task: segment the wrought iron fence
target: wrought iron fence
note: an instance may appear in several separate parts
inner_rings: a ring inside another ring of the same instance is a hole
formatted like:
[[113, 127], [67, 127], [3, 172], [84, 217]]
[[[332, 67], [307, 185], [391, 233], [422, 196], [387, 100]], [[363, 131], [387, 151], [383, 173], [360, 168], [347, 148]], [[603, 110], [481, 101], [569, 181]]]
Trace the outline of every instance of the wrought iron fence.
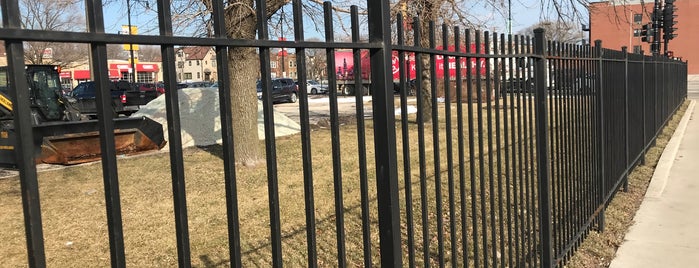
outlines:
[[[7, 52], [15, 113], [14, 130], [19, 134], [16, 149], [23, 201], [29, 267], [46, 266], [37, 176], [31, 138], [30, 110], [24, 77], [23, 41], [83, 42], [90, 45], [92, 76], [102, 86], [108, 81], [106, 44], [129, 43], [160, 45], [166, 88], [176, 87], [175, 46], [184, 45], [215, 46], [219, 78], [230, 75], [227, 48], [253, 46], [259, 50], [262, 88], [271, 89], [270, 49], [284, 46], [295, 50], [299, 81], [306, 81], [306, 49], [325, 48], [328, 74], [336, 74], [336, 49], [351, 49], [355, 64], [344, 70], [350, 77], [329, 76], [329, 103], [334, 200], [335, 245], [319, 250], [317, 240], [324, 239], [317, 231], [312, 158], [313, 135], [309, 121], [309, 99], [304, 82], [298, 85], [305, 213], [305, 254], [308, 266], [319, 267], [319, 260], [333, 260], [338, 267], [379, 265], [387, 267], [446, 265], [461, 266], [553, 267], [564, 264], [592, 228], [604, 229], [604, 208], [621, 186], [625, 188], [630, 171], [641, 162], [663, 127], [686, 97], [687, 64], [682, 61], [604, 49], [600, 41], [591, 46], [546, 41], [542, 31], [536, 31], [534, 37], [495, 34], [426, 24], [416, 18], [408, 23], [400, 16], [391, 21], [388, 1], [368, 1], [363, 19], [368, 20], [368, 41], [360, 37], [360, 15], [356, 6], [351, 9], [352, 42], [335, 42], [332, 5], [325, 2], [325, 42], [305, 42], [301, 1], [293, 1], [295, 42], [269, 41], [266, 1], [255, 1], [259, 40], [232, 40], [225, 37], [223, 1], [214, 1], [213, 12], [214, 38], [174, 37], [172, 31], [170, 1], [158, 1], [159, 36], [132, 36], [105, 34], [101, 1], [87, 1], [88, 32], [56, 32], [21, 29], [17, 0], [2, 1], [3, 23], [0, 33]], [[111, 266], [124, 267], [126, 263], [113, 128], [108, 92], [97, 95]], [[171, 171], [176, 228], [178, 265], [187, 268], [191, 263], [183, 155], [177, 90], [166, 91]], [[229, 81], [221, 79], [219, 85], [226, 194], [230, 265], [240, 267], [247, 263], [241, 244], [236, 179]], [[264, 92], [263, 103], [269, 212], [270, 264], [277, 267], [284, 265], [280, 211], [277, 159], [272, 96]], [[338, 107], [339, 88], [352, 86], [356, 108], [356, 145], [358, 177], [343, 175], [343, 143]], [[359, 207], [360, 237], [348, 236], [345, 218], [351, 205]], [[359, 181], [360, 204], [344, 204], [343, 183]], [[364, 88], [371, 94], [371, 117], [365, 118]], [[408, 113], [413, 105], [417, 113]]]

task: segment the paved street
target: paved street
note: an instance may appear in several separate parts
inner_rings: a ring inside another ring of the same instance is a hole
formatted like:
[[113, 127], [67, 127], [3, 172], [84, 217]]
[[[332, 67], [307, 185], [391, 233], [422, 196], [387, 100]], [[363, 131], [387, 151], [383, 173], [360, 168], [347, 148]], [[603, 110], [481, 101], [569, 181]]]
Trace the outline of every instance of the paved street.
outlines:
[[690, 75], [688, 78], [688, 99], [692, 99], [699, 100], [699, 75]]
[[698, 176], [699, 168], [696, 164], [699, 160], [699, 108], [695, 107], [699, 96], [699, 79], [690, 79], [688, 94], [692, 102], [669, 143], [666, 147], [659, 161], [643, 202], [634, 219], [634, 224], [626, 235], [623, 242], [610, 266], [614, 268], [639, 267], [696, 267], [699, 262], [699, 234], [696, 227], [699, 220], [699, 180]]

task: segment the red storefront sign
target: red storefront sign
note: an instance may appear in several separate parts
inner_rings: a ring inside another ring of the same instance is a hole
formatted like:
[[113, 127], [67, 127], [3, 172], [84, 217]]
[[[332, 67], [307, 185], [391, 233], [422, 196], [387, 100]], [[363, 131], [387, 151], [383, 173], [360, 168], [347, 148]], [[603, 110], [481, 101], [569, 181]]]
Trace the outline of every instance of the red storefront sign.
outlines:
[[131, 69], [131, 66], [132, 65], [124, 63], [126, 64], [110, 64], [109, 67], [110, 70], [115, 69], [119, 72], [121, 73], [124, 72], [129, 72], [129, 69]]
[[65, 78], [70, 79], [71, 77], [71, 72], [69, 71], [61, 71], [59, 75], [60, 78]]
[[86, 79], [90, 79], [91, 77], [91, 75], [90, 70], [74, 70], [73, 73], [73, 79], [82, 79], [80, 80]]
[[[158, 65], [156, 64], [136, 64], [136, 71], [139, 72], [158, 72], [159, 70]], [[131, 65], [127, 63], [122, 63], [118, 64], [110, 64], [109, 67], [110, 70], [114, 69], [121, 73], [127, 72], [131, 69]]]
[[159, 69], [157, 64], [137, 64], [136, 67], [137, 72], [158, 72]]

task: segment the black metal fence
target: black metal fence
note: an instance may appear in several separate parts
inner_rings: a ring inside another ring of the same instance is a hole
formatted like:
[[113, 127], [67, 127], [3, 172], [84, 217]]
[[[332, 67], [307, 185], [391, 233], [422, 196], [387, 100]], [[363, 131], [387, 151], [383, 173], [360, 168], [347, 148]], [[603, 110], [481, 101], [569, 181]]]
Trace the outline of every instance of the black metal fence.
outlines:
[[[105, 34], [101, 1], [87, 1], [88, 32], [53, 32], [21, 29], [17, 0], [2, 1], [3, 26], [0, 35], [6, 46], [15, 108], [15, 129], [20, 137], [31, 137], [30, 113], [24, 80], [23, 41], [83, 42], [90, 45], [93, 76], [99, 85], [108, 81], [106, 44], [135, 43], [161, 46], [166, 88], [176, 88], [175, 47], [181, 45], [215, 46], [219, 77], [229, 76], [227, 48], [253, 46], [259, 49], [262, 86], [270, 88], [269, 49], [282, 46], [295, 49], [299, 81], [306, 81], [306, 49], [325, 48], [329, 73], [335, 73], [335, 49], [352, 49], [355, 63], [362, 61], [362, 51], [370, 54], [371, 119], [365, 119], [361, 90], [355, 90], [357, 146], [359, 177], [342, 176], [342, 152], [347, 150], [338, 116], [337, 77], [329, 77], [329, 101], [335, 212], [335, 243], [331, 250], [317, 247], [319, 236], [314, 206], [314, 172], [311, 155], [313, 145], [305, 84], [300, 83], [299, 98], [304, 193], [307, 266], [317, 267], [320, 259], [341, 267], [379, 265], [387, 267], [446, 265], [461, 266], [553, 267], [563, 265], [592, 228], [603, 229], [605, 206], [619, 189], [626, 186], [628, 174], [640, 162], [662, 128], [686, 97], [687, 64], [682, 61], [604, 49], [600, 41], [591, 46], [547, 42], [540, 31], [533, 38], [451, 28], [430, 23], [427, 32], [420, 32], [423, 22], [416, 18], [409, 24], [399, 17], [391, 21], [388, 1], [367, 1], [368, 40], [361, 40], [358, 8], [351, 8], [352, 42], [337, 42], [333, 36], [332, 5], [324, 3], [326, 42], [304, 42], [302, 1], [293, 1], [295, 42], [268, 41], [266, 1], [255, 1], [259, 40], [233, 40], [225, 37], [224, 4], [216, 0], [213, 7], [214, 38], [174, 37], [172, 31], [170, 1], [158, 1], [160, 36], [132, 36]], [[166, 91], [170, 156], [179, 267], [191, 266], [182, 142], [180, 136], [177, 90]], [[38, 185], [31, 138], [20, 138], [17, 143], [29, 267], [46, 266]], [[126, 261], [112, 120], [100, 120], [102, 160], [111, 265], [124, 268]], [[248, 263], [241, 251], [231, 119], [229, 83], [223, 78], [219, 84], [226, 192], [230, 264], [239, 267]], [[279, 190], [272, 99], [266, 92], [263, 98], [269, 204], [270, 264], [279, 267], [285, 263], [279, 206]], [[347, 237], [345, 219], [350, 204], [343, 204], [343, 182], [358, 181], [361, 189], [361, 238]], [[101, 119], [109, 115], [109, 92], [98, 95]], [[353, 68], [355, 85], [362, 83], [362, 66], [356, 63]], [[391, 59], [397, 60], [399, 80], [393, 81]], [[429, 48], [417, 45], [422, 39], [429, 40]], [[414, 104], [417, 113], [408, 112]]]

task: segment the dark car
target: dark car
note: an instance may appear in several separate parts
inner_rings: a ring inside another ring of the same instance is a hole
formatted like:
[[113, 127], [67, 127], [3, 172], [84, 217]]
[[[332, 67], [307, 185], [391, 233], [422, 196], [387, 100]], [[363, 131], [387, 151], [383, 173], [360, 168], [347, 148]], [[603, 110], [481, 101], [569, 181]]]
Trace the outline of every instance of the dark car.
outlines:
[[535, 80], [521, 77], [520, 78], [516, 77], [505, 79], [502, 86], [502, 93], [531, 93], [535, 91], [534, 82]]
[[[293, 79], [289, 78], [273, 78], [272, 81], [272, 98], [274, 102], [286, 102], [284, 101], [295, 103], [298, 97], [298, 87], [295, 83]], [[257, 93], [258, 99], [262, 99], [262, 83], [258, 79], [257, 84]]]
[[214, 83], [212, 82], [206, 82], [200, 81], [202, 82], [190, 82], [178, 83], [177, 86], [178, 89], [187, 88], [207, 88], [211, 87]]
[[[417, 92], [416, 91], [417, 87], [416, 85], [417, 81], [416, 79], [412, 79], [408, 81], [407, 80], [406, 85], [407, 91], [409, 96], [415, 96]], [[400, 94], [401, 91], [400, 82], [394, 81], [393, 84], [393, 89], [395, 94]]]
[[[120, 114], [128, 116], [140, 109], [140, 105], [144, 105], [157, 97], [158, 93], [155, 91], [146, 91], [134, 90], [132, 85], [126, 81], [117, 81], [113, 82], [109, 82], [109, 88], [112, 98], [112, 104], [115, 114]], [[66, 97], [81, 114], [95, 118], [97, 113], [96, 98], [97, 87], [95, 81], [89, 81], [78, 84], [72, 91], [65, 95]]]
[[134, 89], [136, 90], [136, 89], [140, 91], [157, 91], [159, 95], [160, 94], [163, 94], [165, 91], [164, 85], [159, 83], [135, 83], [133, 84], [132, 84]]
[[[86, 82], [83, 82], [79, 84], [65, 96], [72, 102], [73, 106], [83, 114], [91, 117], [95, 117], [97, 113], [96, 100], [96, 95], [97, 89], [95, 81], [90, 81]], [[112, 104], [116, 113], [127, 114], [129, 116], [130, 112], [124, 111], [124, 107], [121, 101], [122, 97], [124, 91], [129, 90], [132, 86], [127, 82], [121, 81], [119, 82], [110, 82], [109, 85], [112, 98]]]

